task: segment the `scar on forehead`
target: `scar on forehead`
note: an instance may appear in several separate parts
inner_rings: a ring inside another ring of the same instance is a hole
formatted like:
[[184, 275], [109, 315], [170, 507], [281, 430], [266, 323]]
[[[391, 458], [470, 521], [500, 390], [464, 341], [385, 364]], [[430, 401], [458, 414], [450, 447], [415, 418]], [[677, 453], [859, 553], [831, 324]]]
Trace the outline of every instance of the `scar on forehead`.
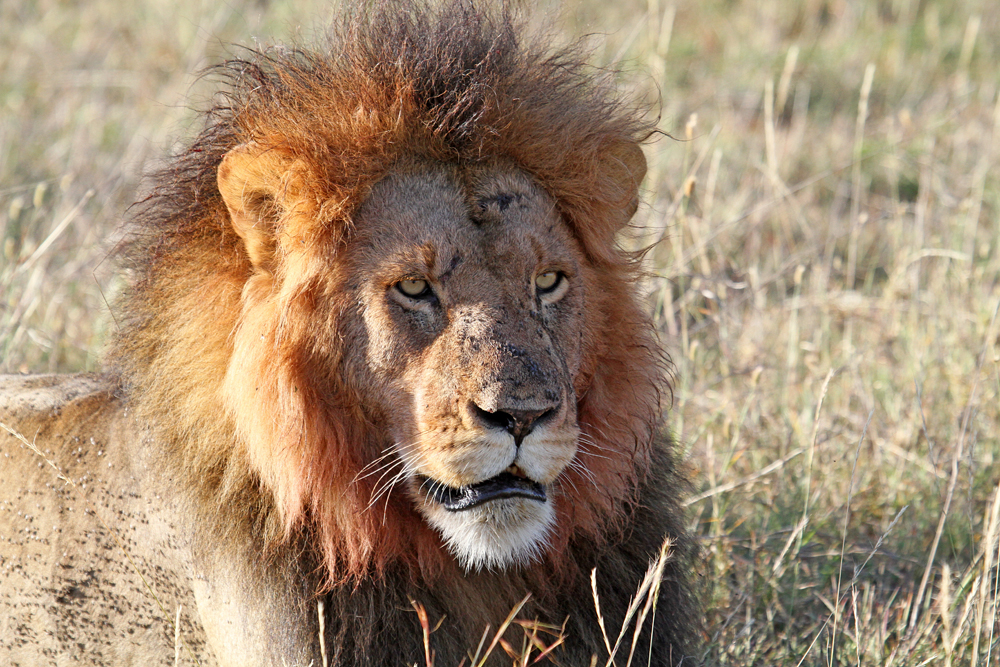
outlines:
[[504, 192], [487, 197], [480, 198], [477, 202], [478, 207], [484, 211], [491, 206], [495, 206], [498, 211], [502, 213], [507, 210], [512, 203], [520, 201], [526, 197], [523, 194], [511, 192]]
[[447, 279], [454, 270], [461, 264], [463, 260], [461, 256], [456, 253], [452, 258], [449, 264], [447, 269], [441, 273], [438, 279], [443, 281]]

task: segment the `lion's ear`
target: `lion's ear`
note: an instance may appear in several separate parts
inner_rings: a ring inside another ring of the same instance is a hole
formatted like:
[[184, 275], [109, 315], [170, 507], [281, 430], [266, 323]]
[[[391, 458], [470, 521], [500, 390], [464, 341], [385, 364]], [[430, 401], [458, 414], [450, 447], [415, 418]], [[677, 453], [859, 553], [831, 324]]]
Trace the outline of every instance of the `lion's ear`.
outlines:
[[232, 148], [224, 157], [217, 170], [218, 188], [227, 207], [236, 233], [243, 239], [253, 266], [259, 268], [268, 266], [275, 254], [276, 242], [276, 226], [282, 214], [290, 208], [291, 200], [297, 193], [292, 183], [293, 159], [282, 151], [273, 149], [265, 150], [252, 142]]
[[638, 144], [633, 142], [621, 142], [611, 147], [609, 151], [605, 154], [606, 172], [611, 180], [615, 183], [623, 194], [625, 216], [622, 224], [626, 223], [635, 213], [638, 207], [639, 200], [638, 189], [646, 173], [647, 165], [645, 157], [642, 150]]

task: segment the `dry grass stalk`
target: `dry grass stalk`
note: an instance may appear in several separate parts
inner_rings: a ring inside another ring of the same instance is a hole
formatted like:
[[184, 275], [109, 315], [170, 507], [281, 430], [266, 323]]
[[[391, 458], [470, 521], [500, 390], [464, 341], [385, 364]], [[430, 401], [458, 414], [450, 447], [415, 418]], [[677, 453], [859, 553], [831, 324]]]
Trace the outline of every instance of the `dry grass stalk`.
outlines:
[[[973, 629], [974, 639], [971, 665], [978, 665], [980, 642], [984, 632], [984, 611], [991, 592], [993, 596], [992, 614], [996, 615], [996, 590], [991, 591], [990, 582], [994, 577], [993, 572], [994, 558], [998, 547], [997, 543], [998, 531], [1000, 527], [1000, 484], [998, 484], [992, 503], [984, 520], [986, 528], [982, 542], [983, 548], [983, 561], [980, 579], [979, 594], [977, 598], [975, 620]], [[989, 638], [992, 640], [995, 619], [990, 619], [989, 628]]]

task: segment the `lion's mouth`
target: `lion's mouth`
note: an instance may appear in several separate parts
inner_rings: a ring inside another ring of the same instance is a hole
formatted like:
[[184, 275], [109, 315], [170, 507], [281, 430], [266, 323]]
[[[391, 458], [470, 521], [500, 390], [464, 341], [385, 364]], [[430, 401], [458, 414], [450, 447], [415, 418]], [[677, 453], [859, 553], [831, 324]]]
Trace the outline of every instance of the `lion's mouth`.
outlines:
[[456, 488], [437, 483], [427, 483], [431, 480], [425, 480], [424, 484], [429, 486], [428, 495], [448, 511], [457, 512], [468, 510], [491, 501], [514, 498], [523, 498], [544, 502], [548, 499], [543, 485], [529, 478], [513, 473], [509, 469], [492, 478], [470, 485]]

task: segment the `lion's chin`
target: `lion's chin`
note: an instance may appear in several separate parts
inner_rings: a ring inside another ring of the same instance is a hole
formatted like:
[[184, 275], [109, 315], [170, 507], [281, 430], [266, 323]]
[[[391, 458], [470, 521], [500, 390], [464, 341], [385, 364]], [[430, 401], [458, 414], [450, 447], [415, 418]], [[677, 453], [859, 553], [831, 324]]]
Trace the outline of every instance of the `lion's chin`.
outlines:
[[450, 509], [432, 497], [426, 496], [419, 507], [426, 520], [441, 534], [450, 552], [466, 570], [502, 570], [529, 564], [537, 560], [543, 552], [555, 519], [552, 503], [545, 499], [542, 489], [542, 500], [535, 497], [502, 497], [478, 503], [458, 511]]

